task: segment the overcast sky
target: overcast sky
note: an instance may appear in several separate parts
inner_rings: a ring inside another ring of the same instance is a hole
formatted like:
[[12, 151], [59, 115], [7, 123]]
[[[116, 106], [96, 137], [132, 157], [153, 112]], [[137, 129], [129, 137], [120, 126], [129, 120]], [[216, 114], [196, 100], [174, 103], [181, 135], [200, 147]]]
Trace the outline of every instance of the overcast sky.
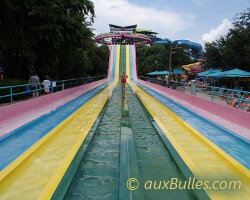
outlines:
[[231, 23], [236, 14], [250, 7], [250, 0], [91, 0], [94, 2], [96, 15], [95, 22], [93, 26], [97, 34], [109, 31], [109, 23], [123, 26], [137, 24], [139, 28], [148, 29], [159, 33], [159, 36], [163, 38], [168, 38], [172, 40], [181, 39], [186, 39], [203, 44], [206, 41], [212, 41], [216, 39], [220, 36], [227, 33], [228, 29], [233, 25]]

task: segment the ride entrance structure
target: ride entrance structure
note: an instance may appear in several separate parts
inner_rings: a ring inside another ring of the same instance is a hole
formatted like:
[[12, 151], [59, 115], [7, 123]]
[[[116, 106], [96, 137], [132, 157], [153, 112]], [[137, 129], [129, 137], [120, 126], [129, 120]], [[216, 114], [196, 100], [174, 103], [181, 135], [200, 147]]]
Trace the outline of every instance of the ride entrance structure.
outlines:
[[140, 43], [147, 44], [151, 44], [156, 40], [156, 36], [158, 33], [150, 31], [150, 30], [139, 29], [138, 30], [137, 25], [124, 26], [120, 26], [111, 24], [109, 24], [110, 30], [110, 32], [101, 34], [96, 37], [96, 39], [97, 43], [109, 45], [114, 44], [136, 44]]

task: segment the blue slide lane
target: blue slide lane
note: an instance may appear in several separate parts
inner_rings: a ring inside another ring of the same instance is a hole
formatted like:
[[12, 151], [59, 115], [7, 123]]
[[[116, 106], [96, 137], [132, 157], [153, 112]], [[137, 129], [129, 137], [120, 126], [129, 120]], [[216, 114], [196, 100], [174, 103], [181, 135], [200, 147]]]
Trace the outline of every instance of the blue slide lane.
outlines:
[[129, 48], [129, 65], [130, 77], [131, 81], [134, 81], [133, 74], [133, 58], [132, 51], [133, 53], [132, 45], [130, 45]]
[[28, 123], [9, 133], [7, 136], [0, 139], [0, 171], [3, 169], [14, 160], [35, 143], [69, 116], [85, 103], [108, 85], [108, 82], [101, 85], [74, 99], [44, 115], [43, 115], [32, 121]]
[[[160, 94], [137, 82], [134, 82], [132, 78], [131, 81], [138, 85], [140, 87], [152, 96], [185, 121], [215, 144], [235, 159], [247, 168], [250, 169], [250, 143], [247, 139], [242, 138], [233, 132], [207, 119], [177, 103]], [[133, 77], [133, 64], [134, 63], [130, 62], [130, 76]], [[130, 55], [130, 60], [132, 60], [132, 55]], [[133, 51], [131, 47], [130, 52]]]
[[11, 132], [5, 136], [0, 139], [0, 171], [2, 170], [19, 156], [25, 151], [38, 141], [50, 131], [54, 128], [60, 123], [68, 117], [79, 108], [103, 89], [110, 83], [114, 80], [115, 76], [116, 58], [116, 54], [117, 46], [114, 46], [114, 51], [112, 69], [112, 75], [110, 81], [101, 85], [74, 99], [44, 115], [41, 116]]
[[242, 138], [238, 136], [234, 133], [217, 124], [216, 124], [205, 118], [176, 103], [175, 102], [160, 94], [139, 83], [135, 83], [148, 93], [168, 108], [189, 124], [222, 149], [247, 168], [250, 169], [250, 148], [249, 141]]
[[112, 71], [112, 79], [113, 81], [115, 77], [115, 73], [116, 61], [117, 47], [117, 46], [115, 44], [113, 52], [113, 58]]

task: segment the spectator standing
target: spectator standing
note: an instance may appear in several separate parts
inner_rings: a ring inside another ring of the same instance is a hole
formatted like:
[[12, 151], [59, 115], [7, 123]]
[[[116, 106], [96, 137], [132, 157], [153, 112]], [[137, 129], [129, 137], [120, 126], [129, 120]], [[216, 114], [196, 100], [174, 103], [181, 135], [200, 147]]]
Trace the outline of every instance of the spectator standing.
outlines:
[[40, 81], [38, 76], [36, 75], [38, 74], [36, 74], [32, 75], [29, 79], [29, 84], [31, 85], [31, 89], [33, 97], [38, 96], [39, 96], [39, 90], [37, 89], [40, 89]]
[[176, 76], [174, 75], [171, 80], [172, 81], [170, 81], [172, 85], [172, 89], [176, 89], [177, 87], [177, 85]]
[[56, 84], [56, 80], [51, 79], [52, 89], [53, 87], [52, 92], [53, 93], [55, 93], [57, 90]]
[[4, 65], [3, 64], [2, 65], [0, 61], [0, 80], [3, 80], [4, 69]]
[[51, 81], [49, 80], [49, 76], [46, 76], [44, 81], [42, 82], [43, 88], [44, 86], [45, 95], [49, 94], [50, 92]]
[[164, 79], [165, 83], [165, 86], [169, 85], [168, 84], [168, 75], [166, 75]]

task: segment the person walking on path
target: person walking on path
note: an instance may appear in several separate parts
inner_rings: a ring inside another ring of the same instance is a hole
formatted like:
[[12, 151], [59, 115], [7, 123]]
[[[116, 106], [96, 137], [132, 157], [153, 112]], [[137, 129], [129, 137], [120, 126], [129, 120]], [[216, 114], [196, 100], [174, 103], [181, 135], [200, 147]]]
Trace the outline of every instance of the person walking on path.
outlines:
[[51, 78], [51, 93], [53, 93], [57, 92], [56, 80], [55, 80]]
[[32, 75], [29, 79], [29, 83], [31, 86], [32, 95], [33, 97], [38, 96], [39, 96], [39, 92], [38, 89], [40, 89], [40, 81], [38, 76], [36, 75], [38, 74], [36, 74]]
[[51, 81], [49, 80], [49, 76], [46, 76], [44, 81], [42, 82], [43, 88], [44, 86], [45, 95], [49, 94], [50, 92]]

